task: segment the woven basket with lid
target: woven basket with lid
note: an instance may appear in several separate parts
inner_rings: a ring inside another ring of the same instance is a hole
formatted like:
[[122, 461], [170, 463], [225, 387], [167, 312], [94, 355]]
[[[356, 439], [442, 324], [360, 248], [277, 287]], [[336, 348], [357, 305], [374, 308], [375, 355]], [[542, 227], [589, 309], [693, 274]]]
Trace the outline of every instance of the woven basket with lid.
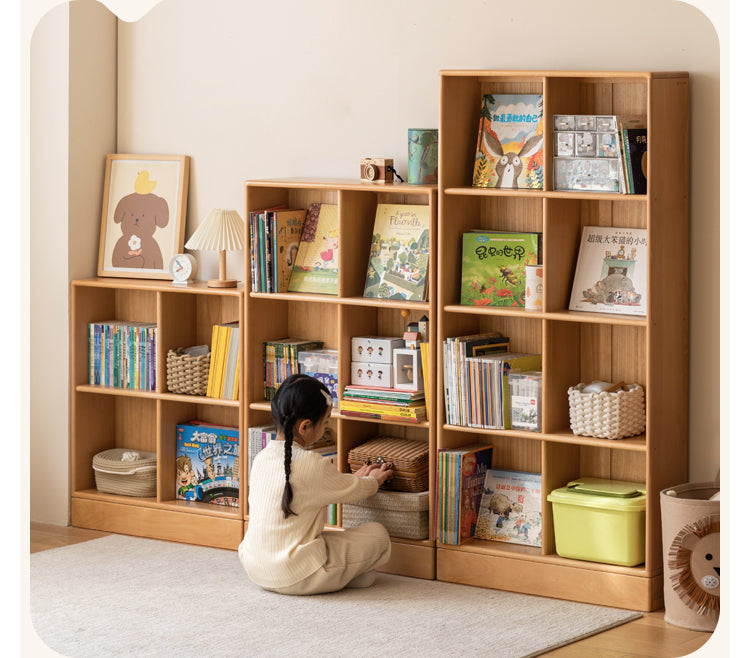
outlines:
[[427, 443], [421, 441], [391, 437], [376, 437], [350, 450], [348, 456], [348, 463], [353, 473], [366, 464], [389, 463], [393, 465], [393, 475], [381, 488], [402, 491], [420, 492], [428, 489], [429, 450]]

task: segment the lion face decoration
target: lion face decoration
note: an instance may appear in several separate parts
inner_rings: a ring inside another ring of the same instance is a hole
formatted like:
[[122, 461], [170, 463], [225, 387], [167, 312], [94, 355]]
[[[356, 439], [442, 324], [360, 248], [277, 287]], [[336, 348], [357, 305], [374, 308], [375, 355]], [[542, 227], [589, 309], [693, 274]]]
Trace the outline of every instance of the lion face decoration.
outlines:
[[669, 549], [668, 566], [672, 572], [670, 577], [673, 590], [688, 607], [702, 615], [718, 616], [720, 599], [720, 523], [718, 515], [710, 515], [685, 526], [675, 537]]

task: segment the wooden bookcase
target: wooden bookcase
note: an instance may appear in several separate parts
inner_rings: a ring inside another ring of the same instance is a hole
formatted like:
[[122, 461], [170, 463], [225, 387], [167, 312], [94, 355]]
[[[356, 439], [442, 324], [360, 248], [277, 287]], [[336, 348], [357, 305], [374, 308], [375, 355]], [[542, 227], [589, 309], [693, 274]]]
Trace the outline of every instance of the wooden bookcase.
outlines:
[[[71, 440], [70, 448], [71, 480], [71, 525], [106, 531], [235, 549], [243, 537], [243, 509], [201, 503], [197, 504], [176, 499], [175, 482], [176, 425], [195, 419], [232, 426], [245, 427], [245, 411], [241, 402], [169, 393], [166, 384], [166, 358], [169, 350], [199, 344], [210, 344], [213, 324], [239, 320], [243, 328], [244, 288], [226, 289], [208, 288], [204, 282], [180, 288], [169, 282], [108, 278], [73, 281], [71, 293]], [[157, 323], [157, 391], [137, 391], [120, 388], [88, 385], [88, 323], [110, 320]], [[145, 498], [101, 493], [96, 488], [92, 460], [97, 453], [112, 448], [130, 448], [157, 453], [157, 496]]]
[[[437, 346], [447, 337], [497, 329], [510, 337], [512, 350], [543, 354], [542, 432], [480, 430], [447, 425], [442, 400], [432, 410], [437, 419], [437, 448], [452, 448], [481, 440], [494, 445], [493, 467], [542, 473], [543, 535], [541, 548], [477, 540], [459, 546], [437, 545], [437, 578], [442, 580], [649, 611], [662, 606], [662, 557], [659, 490], [687, 480], [689, 148], [689, 81], [687, 73], [516, 71], [442, 71], [441, 82], [438, 245]], [[647, 483], [646, 564], [629, 568], [562, 558], [556, 554], [551, 503], [546, 502], [547, 493], [583, 475]], [[555, 114], [643, 115], [648, 121], [648, 195], [628, 195], [553, 190], [553, 118]], [[644, 228], [648, 231], [648, 290], [647, 318], [567, 311], [582, 226], [586, 225]], [[481, 96], [487, 93], [543, 93], [544, 103], [544, 187], [540, 190], [471, 187]], [[460, 305], [461, 235], [473, 229], [543, 232], [544, 294], [542, 312], [507, 307], [472, 307]], [[613, 441], [573, 435], [570, 429], [567, 394], [568, 387], [595, 379], [643, 384], [646, 392], [647, 429], [643, 436]], [[442, 352], [438, 352], [436, 373], [442, 375]]]
[[[419, 320], [424, 314], [433, 321], [436, 295], [436, 278], [430, 275], [428, 301], [420, 302], [383, 300], [363, 297], [376, 209], [378, 203], [427, 205], [430, 209], [430, 236], [436, 236], [437, 202], [437, 186], [387, 185], [350, 181], [297, 179], [297, 180], [246, 181], [246, 216], [252, 211], [282, 205], [292, 208], [306, 208], [314, 201], [338, 206], [339, 252], [339, 282], [337, 295], [294, 293], [248, 293], [245, 306], [246, 350], [244, 374], [246, 379], [248, 426], [265, 424], [271, 421], [270, 404], [263, 396], [263, 341], [290, 337], [324, 341], [324, 348], [338, 350], [339, 394], [350, 382], [351, 340], [352, 336], [402, 336], [407, 323]], [[430, 446], [430, 474], [434, 473], [435, 423], [427, 422], [418, 424], [372, 421], [334, 413], [330, 424], [337, 437], [339, 470], [348, 471], [347, 453], [350, 449], [375, 436], [385, 435], [424, 441]], [[383, 571], [425, 578], [435, 578], [435, 537], [426, 540], [392, 539], [392, 558]], [[430, 321], [430, 345], [435, 345], [435, 322]], [[249, 259], [246, 258], [245, 280], [250, 281]], [[435, 400], [433, 377], [430, 399]], [[434, 349], [430, 358], [434, 365]], [[431, 274], [436, 270], [431, 262]]]
[[[71, 289], [71, 458], [72, 524], [93, 529], [235, 549], [242, 539], [247, 520], [247, 428], [271, 422], [270, 403], [263, 399], [263, 341], [288, 337], [323, 340], [325, 347], [338, 350], [340, 391], [350, 382], [350, 340], [355, 335], [402, 335], [406, 324], [427, 314], [430, 321], [429, 421], [415, 426], [333, 415], [340, 470], [347, 470], [347, 450], [374, 436], [385, 434], [426, 441], [430, 449], [430, 497], [433, 501], [436, 451], [483, 441], [495, 446], [493, 467], [541, 472], [543, 495], [582, 475], [646, 482], [646, 564], [631, 568], [567, 559], [556, 555], [551, 503], [544, 502], [542, 548], [473, 540], [458, 547], [435, 543], [433, 508], [430, 512], [430, 538], [421, 541], [393, 538], [393, 558], [385, 570], [394, 573], [650, 611], [663, 605], [659, 491], [687, 480], [689, 79], [687, 73], [519, 71], [441, 71], [439, 186], [383, 185], [337, 180], [262, 180], [245, 182], [246, 213], [282, 204], [297, 209], [316, 201], [338, 205], [340, 264], [338, 294], [254, 293], [247, 284], [236, 289], [209, 288], [202, 282], [179, 288], [168, 282], [106, 278], [73, 281]], [[497, 329], [510, 337], [512, 349], [543, 354], [543, 432], [479, 430], [447, 425], [444, 418], [441, 344], [445, 337]], [[643, 114], [648, 126], [648, 195], [560, 192], [553, 190], [553, 114]], [[544, 188], [540, 190], [483, 189], [471, 187], [481, 96], [485, 93], [544, 93]], [[504, 307], [471, 307], [459, 305], [461, 234], [476, 228], [543, 232], [545, 284], [542, 312]], [[617, 316], [567, 311], [581, 228], [586, 225], [644, 228], [648, 231], [648, 317]], [[408, 303], [362, 297], [377, 203], [424, 204], [431, 209], [429, 301]], [[239, 509], [175, 500], [175, 425], [195, 418], [240, 427], [242, 493]], [[148, 321], [158, 325], [157, 391], [142, 392], [88, 385], [88, 323], [109, 320]], [[212, 324], [239, 320], [242, 334], [240, 400], [236, 402], [167, 392], [165, 366], [169, 349], [210, 342]], [[569, 427], [567, 387], [595, 379], [642, 383], [646, 392], [647, 432], [631, 439], [609, 440], [574, 436]], [[156, 451], [158, 462], [157, 495], [152, 498], [105, 495], [95, 488], [92, 457], [113, 446]], [[249, 244], [245, 243], [245, 282], [250, 281]]]

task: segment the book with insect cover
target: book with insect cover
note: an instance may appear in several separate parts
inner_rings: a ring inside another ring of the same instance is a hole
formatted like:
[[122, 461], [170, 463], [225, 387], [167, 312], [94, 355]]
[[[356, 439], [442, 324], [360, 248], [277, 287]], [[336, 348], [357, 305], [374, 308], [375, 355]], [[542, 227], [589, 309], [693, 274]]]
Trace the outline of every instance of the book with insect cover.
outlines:
[[524, 307], [526, 282], [525, 269], [527, 265], [537, 265], [542, 263], [542, 233], [522, 232], [516, 233], [497, 231], [475, 231], [463, 233], [460, 304], [464, 305], [491, 306], [511, 306]]

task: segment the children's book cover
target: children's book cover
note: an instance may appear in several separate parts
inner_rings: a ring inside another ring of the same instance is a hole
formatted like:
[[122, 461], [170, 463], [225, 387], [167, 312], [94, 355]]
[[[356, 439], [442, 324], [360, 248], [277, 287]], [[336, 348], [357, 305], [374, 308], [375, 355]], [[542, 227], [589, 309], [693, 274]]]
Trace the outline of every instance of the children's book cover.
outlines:
[[307, 210], [306, 216], [300, 239], [299, 248], [294, 263], [288, 287], [288, 291], [338, 295], [339, 251], [338, 207], [332, 204], [312, 203]]
[[569, 310], [645, 316], [647, 305], [647, 230], [643, 229], [585, 226], [582, 231], [578, 260], [569, 305]]
[[299, 250], [300, 240], [307, 212], [304, 208], [294, 210], [278, 210], [270, 213], [273, 244], [273, 286], [272, 291], [280, 293], [287, 292], [297, 254]]
[[192, 423], [176, 425], [176, 498], [191, 501], [198, 501], [227, 506], [239, 507], [240, 476], [239, 447], [239, 428], [222, 426], [196, 421]]
[[494, 306], [511, 306], [524, 307], [526, 291], [526, 265], [542, 264], [542, 233], [514, 233], [494, 231], [472, 231], [463, 234], [461, 278], [461, 296], [460, 301], [461, 305]]
[[488, 94], [483, 96], [473, 176], [473, 185], [479, 187], [524, 188], [542, 189], [543, 185], [543, 96], [539, 94], [510, 95], [506, 94]]
[[423, 301], [426, 299], [430, 243], [429, 238], [429, 207], [423, 205], [379, 204], [376, 211], [364, 292], [364, 297]]
[[474, 538], [536, 546], [541, 546], [542, 518], [541, 474], [495, 469], [489, 469], [486, 474]]
[[646, 176], [647, 168], [647, 132], [646, 128], [628, 128], [623, 130], [623, 138], [626, 143], [626, 155], [628, 170], [628, 174], [630, 178], [629, 191], [634, 194], [646, 194], [647, 190], [647, 180]]

